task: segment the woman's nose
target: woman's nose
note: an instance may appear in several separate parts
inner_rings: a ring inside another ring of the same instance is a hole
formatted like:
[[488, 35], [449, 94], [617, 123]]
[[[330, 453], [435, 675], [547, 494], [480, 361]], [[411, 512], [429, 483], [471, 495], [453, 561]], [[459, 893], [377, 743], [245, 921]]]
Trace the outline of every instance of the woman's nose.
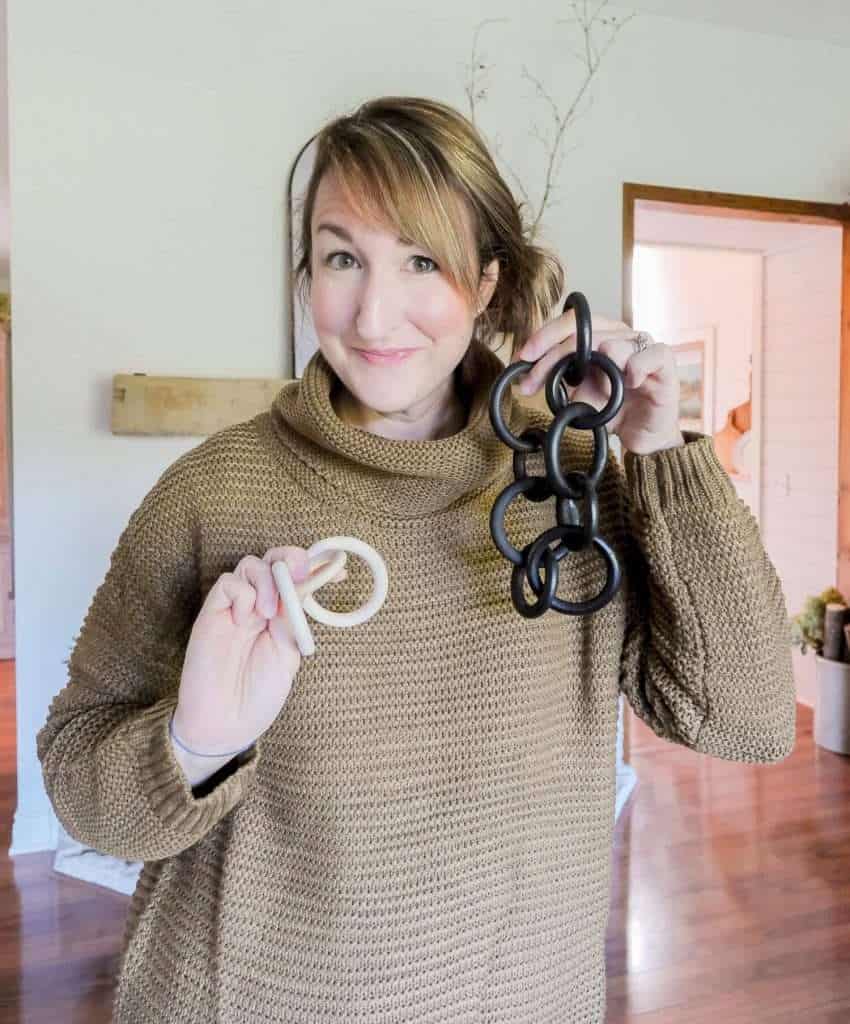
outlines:
[[379, 340], [389, 335], [398, 324], [403, 311], [403, 296], [399, 287], [380, 274], [369, 271], [364, 277], [359, 299], [356, 321], [357, 333], [365, 340]]

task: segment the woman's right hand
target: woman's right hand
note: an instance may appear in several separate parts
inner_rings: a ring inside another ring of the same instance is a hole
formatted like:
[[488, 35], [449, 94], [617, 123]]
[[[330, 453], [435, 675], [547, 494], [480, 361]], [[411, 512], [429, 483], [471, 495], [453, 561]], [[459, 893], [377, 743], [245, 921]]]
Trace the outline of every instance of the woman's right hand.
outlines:
[[[291, 546], [271, 548], [262, 558], [252, 555], [244, 556], [232, 572], [224, 572], [212, 586], [194, 623], [186, 651], [172, 728], [179, 740], [190, 749], [207, 755], [237, 751], [250, 745], [266, 731], [281, 712], [302, 659], [272, 574], [272, 563], [284, 560], [296, 584], [308, 578], [310, 570], [306, 549]], [[346, 574], [344, 568], [333, 579], [343, 579]]]

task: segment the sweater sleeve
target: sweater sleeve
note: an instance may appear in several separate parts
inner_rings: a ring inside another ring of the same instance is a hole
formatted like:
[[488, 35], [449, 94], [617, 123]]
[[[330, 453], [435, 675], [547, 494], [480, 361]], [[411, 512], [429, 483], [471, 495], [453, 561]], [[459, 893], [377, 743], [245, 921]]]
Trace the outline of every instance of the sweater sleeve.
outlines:
[[175, 706], [190, 631], [201, 605], [197, 553], [196, 513], [189, 475], [189, 452], [167, 468], [133, 513], [112, 554], [105, 578], [95, 593], [68, 661], [67, 684], [51, 702], [46, 721], [37, 735], [37, 749], [47, 792], [59, 820], [73, 838], [98, 850], [128, 860], [157, 860], [172, 856], [200, 840], [239, 802], [254, 781], [259, 743], [193, 789], [174, 756], [168, 732], [169, 715]]
[[734, 761], [764, 763], [780, 761], [791, 753], [795, 740], [796, 701], [787, 610], [780, 579], [763, 546], [757, 520], [736, 491], [708, 435], [683, 430], [685, 445], [641, 456], [626, 450], [622, 465], [611, 456], [619, 484], [624, 586], [626, 590], [626, 622], [618, 685], [637, 715], [659, 736], [702, 753]]

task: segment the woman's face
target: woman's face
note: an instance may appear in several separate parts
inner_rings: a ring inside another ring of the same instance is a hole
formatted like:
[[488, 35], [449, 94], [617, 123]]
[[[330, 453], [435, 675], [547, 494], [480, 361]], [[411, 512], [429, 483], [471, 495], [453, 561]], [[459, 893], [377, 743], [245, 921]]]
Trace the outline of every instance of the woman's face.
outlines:
[[[311, 307], [320, 350], [346, 388], [346, 418], [386, 436], [422, 438], [442, 425], [457, 406], [452, 374], [467, 350], [478, 311], [443, 274], [429, 253], [381, 226], [365, 222], [354, 211], [331, 175], [325, 175], [318, 186], [312, 217]], [[485, 308], [495, 287], [498, 264], [495, 259], [482, 279], [478, 308]], [[403, 358], [389, 358], [386, 353], [405, 352]], [[474, 245], [470, 227], [466, 224], [470, 246]]]

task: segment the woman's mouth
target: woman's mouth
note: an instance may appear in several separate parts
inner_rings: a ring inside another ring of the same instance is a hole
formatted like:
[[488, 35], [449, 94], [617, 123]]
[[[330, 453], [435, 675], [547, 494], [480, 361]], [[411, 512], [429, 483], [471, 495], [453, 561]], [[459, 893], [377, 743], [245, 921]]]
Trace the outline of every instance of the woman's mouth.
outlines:
[[393, 365], [402, 361], [409, 357], [417, 350], [412, 349], [394, 350], [370, 351], [359, 349], [355, 349], [358, 355], [366, 361], [375, 365]]

